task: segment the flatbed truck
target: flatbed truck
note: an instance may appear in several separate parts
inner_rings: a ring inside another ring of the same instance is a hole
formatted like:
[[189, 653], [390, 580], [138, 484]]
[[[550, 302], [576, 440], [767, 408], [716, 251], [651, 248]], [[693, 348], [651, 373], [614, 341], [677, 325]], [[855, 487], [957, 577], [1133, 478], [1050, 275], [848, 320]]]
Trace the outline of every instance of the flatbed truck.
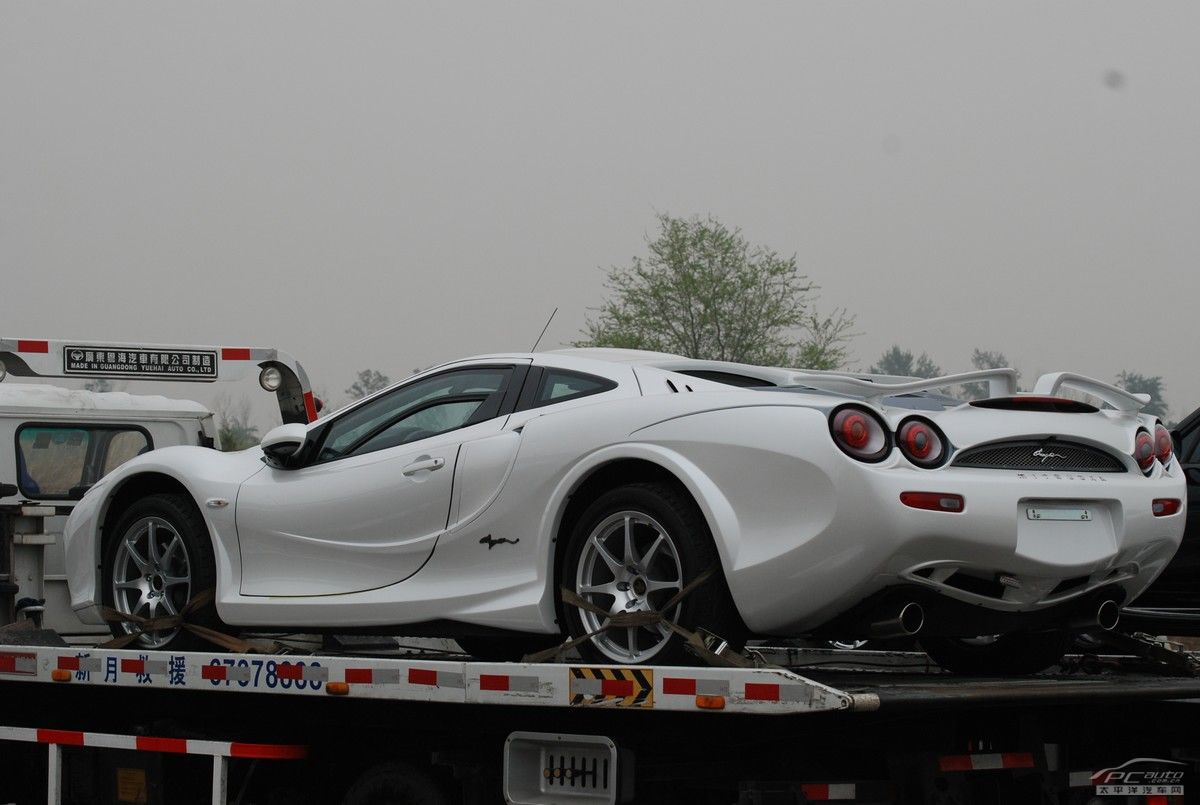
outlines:
[[[35, 592], [43, 581], [38, 552], [55, 541], [47, 524], [71, 502], [0, 498], [0, 663], [0, 803], [317, 803], [429, 805], [456, 803], [702, 803], [706, 805], [788, 805], [807, 802], [1032, 803], [1179, 803], [1200, 785], [1200, 685], [1194, 656], [1173, 645], [1124, 637], [1085, 644], [1056, 671], [1026, 678], [968, 678], [945, 674], [918, 651], [835, 650], [810, 646], [750, 646], [739, 665], [591, 666], [569, 653], [556, 662], [494, 663], [476, 661], [449, 643], [413, 647], [394, 638], [242, 635], [239, 650], [168, 652], [108, 646], [104, 635], [69, 643], [45, 625]], [[63, 376], [78, 343], [0, 340], [0, 359], [24, 375]], [[307, 379], [290, 358], [287, 390], [279, 396], [283, 416], [303, 421], [316, 415]], [[269, 368], [281, 362], [277, 351], [179, 349]], [[73, 366], [87, 374], [86, 354]]]

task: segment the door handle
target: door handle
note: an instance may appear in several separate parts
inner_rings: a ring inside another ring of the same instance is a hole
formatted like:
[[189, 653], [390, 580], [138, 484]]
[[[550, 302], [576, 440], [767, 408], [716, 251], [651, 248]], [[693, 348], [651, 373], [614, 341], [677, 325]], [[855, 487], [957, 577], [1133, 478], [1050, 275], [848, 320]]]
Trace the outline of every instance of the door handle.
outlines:
[[444, 458], [430, 458], [426, 457], [416, 460], [403, 468], [402, 473], [406, 476], [410, 476], [418, 472], [426, 470], [433, 471], [442, 468], [445, 464]]

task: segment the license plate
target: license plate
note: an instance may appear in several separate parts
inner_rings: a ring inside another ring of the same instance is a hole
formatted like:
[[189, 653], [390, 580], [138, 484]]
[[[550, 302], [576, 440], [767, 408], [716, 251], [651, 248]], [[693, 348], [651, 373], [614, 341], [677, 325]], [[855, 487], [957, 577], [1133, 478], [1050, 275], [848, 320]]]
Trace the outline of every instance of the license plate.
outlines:
[[1092, 521], [1092, 516], [1090, 510], [1085, 508], [1039, 507], [1029, 507], [1026, 511], [1028, 520], [1073, 521]]

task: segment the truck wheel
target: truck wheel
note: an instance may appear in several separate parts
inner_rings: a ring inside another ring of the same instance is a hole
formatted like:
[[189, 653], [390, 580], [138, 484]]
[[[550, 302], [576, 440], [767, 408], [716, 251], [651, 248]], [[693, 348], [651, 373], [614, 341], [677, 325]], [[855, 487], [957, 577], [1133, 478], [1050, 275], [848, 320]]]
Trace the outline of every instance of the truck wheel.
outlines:
[[[603, 494], [584, 511], [572, 530], [562, 563], [560, 585], [609, 613], [661, 611], [678, 592], [706, 570], [716, 569], [716, 575], [694, 590], [662, 616], [687, 629], [703, 628], [740, 647], [742, 627], [720, 568], [720, 562], [707, 523], [698, 508], [676, 488], [664, 484], [646, 483], [623, 486]], [[586, 661], [626, 664], [691, 664], [697, 661], [685, 648], [683, 639], [664, 624], [607, 629], [578, 647]], [[560, 602], [570, 634], [574, 639], [593, 632], [608, 622], [609, 617]]]
[[[137, 501], [122, 515], [104, 551], [102, 579], [103, 604], [119, 612], [153, 618], [179, 614], [196, 595], [215, 588], [215, 565], [207, 528], [190, 498], [176, 494], [156, 494]], [[149, 649], [182, 649], [203, 647], [206, 642], [181, 628], [142, 633], [135, 642], [136, 646]], [[222, 628], [211, 602], [189, 613], [188, 622], [212, 628]], [[122, 622], [109, 624], [114, 636], [122, 637], [136, 630], [134, 623]]]
[[342, 805], [449, 805], [449, 800], [445, 793], [426, 772], [415, 766], [400, 762], [389, 762], [371, 768], [356, 780], [342, 800]]
[[920, 637], [919, 642], [929, 656], [941, 667], [957, 674], [979, 676], [985, 675], [1002, 676], [1034, 674], [1058, 663], [1070, 646], [1071, 634], [1063, 631], [1015, 633], [980, 638]]

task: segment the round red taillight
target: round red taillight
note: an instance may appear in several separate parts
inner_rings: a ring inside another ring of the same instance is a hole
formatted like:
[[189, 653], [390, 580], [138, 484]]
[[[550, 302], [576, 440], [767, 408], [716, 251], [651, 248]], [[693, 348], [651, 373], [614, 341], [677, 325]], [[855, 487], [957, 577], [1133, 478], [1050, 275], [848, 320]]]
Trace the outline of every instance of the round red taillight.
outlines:
[[868, 409], [855, 406], [844, 406], [833, 413], [830, 422], [831, 433], [835, 441], [842, 450], [855, 459], [868, 462], [880, 461], [886, 456], [890, 448], [889, 435], [879, 418]]
[[902, 423], [897, 433], [900, 450], [911, 462], [921, 467], [930, 468], [940, 464], [946, 453], [945, 440], [933, 424], [921, 419], [911, 419]]
[[1156, 425], [1154, 437], [1155, 445], [1155, 456], [1165, 467], [1170, 461], [1173, 454], [1173, 441], [1170, 433], [1165, 426], [1160, 423]]
[[1144, 429], [1139, 429], [1135, 438], [1135, 444], [1133, 456], [1138, 465], [1144, 472], [1148, 472], [1152, 469], [1155, 458], [1155, 443], [1154, 439], [1148, 431]]

